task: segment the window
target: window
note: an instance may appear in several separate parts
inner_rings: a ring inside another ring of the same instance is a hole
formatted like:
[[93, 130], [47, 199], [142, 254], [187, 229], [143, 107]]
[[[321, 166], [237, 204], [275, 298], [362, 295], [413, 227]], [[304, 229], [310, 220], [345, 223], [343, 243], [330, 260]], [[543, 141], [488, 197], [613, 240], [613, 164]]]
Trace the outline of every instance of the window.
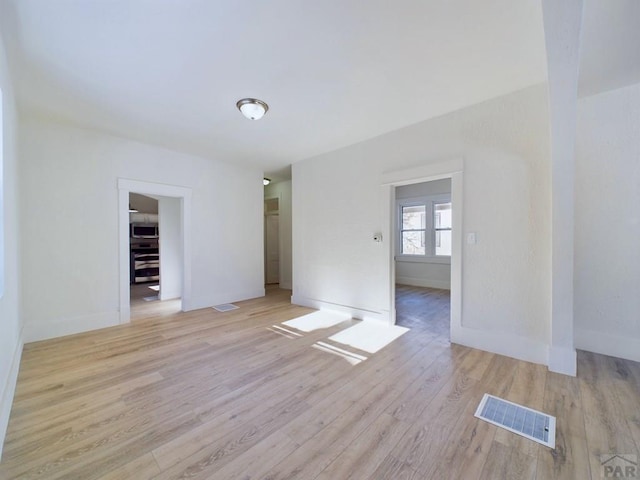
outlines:
[[401, 253], [407, 255], [425, 255], [426, 225], [426, 205], [416, 205], [414, 206], [401, 206], [402, 221], [401, 234]]
[[445, 203], [433, 203], [434, 219], [435, 247], [435, 256], [451, 256], [451, 229], [452, 225], [451, 202]]
[[398, 200], [399, 228], [398, 255], [418, 258], [437, 257], [450, 257], [452, 242], [452, 208], [450, 199], [448, 195], [440, 195], [436, 196], [402, 200]]

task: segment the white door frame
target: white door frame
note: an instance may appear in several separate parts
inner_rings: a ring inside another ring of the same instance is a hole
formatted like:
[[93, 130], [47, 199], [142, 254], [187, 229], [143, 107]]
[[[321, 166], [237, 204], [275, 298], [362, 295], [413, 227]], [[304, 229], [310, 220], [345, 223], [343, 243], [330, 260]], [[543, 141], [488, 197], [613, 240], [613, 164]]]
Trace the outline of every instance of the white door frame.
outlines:
[[142, 181], [119, 178], [118, 182], [119, 200], [118, 204], [119, 220], [119, 262], [120, 320], [121, 324], [128, 323], [130, 319], [130, 266], [129, 211], [129, 193], [133, 192], [143, 194], [179, 198], [181, 203], [182, 266], [182, 311], [190, 310], [191, 292], [191, 224], [192, 190], [186, 187], [146, 182]]
[[438, 180], [447, 178], [451, 178], [452, 228], [451, 285], [450, 296], [451, 300], [450, 321], [451, 341], [457, 338], [462, 327], [462, 237], [463, 215], [463, 158], [456, 158], [448, 161], [426, 165], [410, 169], [383, 174], [383, 187], [386, 187], [386, 192], [388, 204], [387, 237], [391, 240], [386, 242], [389, 261], [389, 278], [390, 324], [396, 324], [395, 295], [395, 282], [396, 278], [395, 261], [396, 225], [395, 221], [396, 213], [396, 198], [395, 187]]

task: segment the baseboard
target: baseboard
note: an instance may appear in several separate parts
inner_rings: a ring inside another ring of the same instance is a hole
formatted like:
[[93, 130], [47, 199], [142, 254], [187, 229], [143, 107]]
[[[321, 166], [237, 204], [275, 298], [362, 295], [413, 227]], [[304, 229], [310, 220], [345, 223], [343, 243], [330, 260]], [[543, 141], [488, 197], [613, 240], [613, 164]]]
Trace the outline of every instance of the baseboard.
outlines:
[[216, 293], [210, 297], [206, 298], [197, 299], [190, 301], [186, 305], [184, 299], [182, 305], [183, 311], [190, 311], [205, 308], [209, 308], [215, 305], [237, 302], [241, 301], [265, 296], [265, 291], [264, 287], [256, 288], [256, 289], [233, 292]]
[[13, 354], [8, 377], [3, 385], [3, 389], [0, 395], [0, 461], [2, 458], [2, 452], [12, 406], [18, 375], [23, 347], [24, 344], [22, 338], [19, 338]]
[[378, 311], [365, 309], [318, 300], [294, 294], [291, 298], [292, 304], [303, 306], [319, 310], [332, 311], [348, 315], [353, 318], [365, 321], [374, 321], [386, 324], [390, 324], [390, 311]]
[[538, 364], [547, 365], [548, 357], [548, 347], [545, 343], [536, 341], [523, 337], [511, 334], [500, 332], [493, 332], [459, 326], [457, 327], [452, 326], [451, 333], [451, 342], [469, 347], [502, 355], [521, 360]]
[[54, 319], [39, 323], [35, 325], [27, 319], [25, 319], [25, 328], [24, 339], [25, 343], [49, 339], [68, 335], [120, 325], [120, 315], [118, 311], [111, 312], [103, 312], [78, 316], [70, 318]]
[[576, 348], [579, 349], [601, 354], [630, 360], [640, 362], [640, 338], [635, 337], [613, 335], [605, 332], [599, 332], [576, 328], [574, 328], [574, 343]]
[[442, 280], [422, 278], [412, 277], [396, 276], [396, 284], [421, 287], [431, 288], [442, 289], [450, 290], [451, 286], [451, 282]]
[[290, 282], [282, 282], [279, 284], [279, 288], [283, 289], [292, 290], [292, 283]]

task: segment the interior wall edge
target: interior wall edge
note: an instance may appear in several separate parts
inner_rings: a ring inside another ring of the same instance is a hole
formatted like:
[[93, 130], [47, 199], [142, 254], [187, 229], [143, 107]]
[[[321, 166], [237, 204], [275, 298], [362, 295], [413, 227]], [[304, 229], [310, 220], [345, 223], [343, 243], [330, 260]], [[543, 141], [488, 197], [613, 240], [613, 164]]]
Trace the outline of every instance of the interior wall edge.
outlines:
[[22, 335], [20, 335], [12, 356], [12, 361], [9, 373], [2, 390], [0, 397], [0, 462], [2, 458], [2, 452], [12, 406], [17, 382], [21, 358], [24, 344]]

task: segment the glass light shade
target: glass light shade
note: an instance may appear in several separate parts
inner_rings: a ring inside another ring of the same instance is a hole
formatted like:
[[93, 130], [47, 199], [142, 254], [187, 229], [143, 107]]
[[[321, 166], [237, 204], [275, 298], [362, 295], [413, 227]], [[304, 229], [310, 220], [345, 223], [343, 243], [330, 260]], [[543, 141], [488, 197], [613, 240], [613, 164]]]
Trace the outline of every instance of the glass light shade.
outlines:
[[264, 102], [260, 100], [251, 98], [246, 98], [238, 101], [237, 106], [243, 115], [247, 118], [253, 120], [258, 120], [263, 117], [268, 110], [268, 105]]
[[263, 185], [266, 186], [270, 184], [271, 182], [271, 180], [267, 178], [263, 178]]

